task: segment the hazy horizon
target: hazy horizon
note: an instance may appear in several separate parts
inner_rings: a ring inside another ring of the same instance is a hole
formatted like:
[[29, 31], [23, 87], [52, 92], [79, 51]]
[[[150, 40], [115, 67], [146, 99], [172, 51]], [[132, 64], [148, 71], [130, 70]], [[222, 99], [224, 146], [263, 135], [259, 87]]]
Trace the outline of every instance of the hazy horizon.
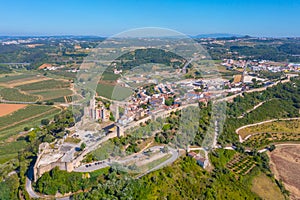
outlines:
[[160, 1], [156, 0], [150, 1], [128, 0], [130, 1], [91, 1], [87, 2], [66, 0], [62, 2], [57, 0], [49, 1], [28, 1], [15, 0], [2, 2], [2, 11], [0, 15], [2, 19], [0, 23], [0, 35], [7, 36], [42, 36], [65, 35], [76, 35], [85, 36], [87, 35], [107, 37], [127, 30], [144, 27], [158, 27], [172, 29], [187, 35], [209, 34], [222, 33], [228, 34], [247, 35], [258, 37], [300, 37], [299, 19], [298, 12], [300, 6], [300, 2], [296, 0], [277, 1], [265, 0], [259, 1], [255, 0], [248, 2], [233, 0], [223, 0], [201, 1], [191, 0], [187, 1], [179, 0], [169, 1], [171, 0]]

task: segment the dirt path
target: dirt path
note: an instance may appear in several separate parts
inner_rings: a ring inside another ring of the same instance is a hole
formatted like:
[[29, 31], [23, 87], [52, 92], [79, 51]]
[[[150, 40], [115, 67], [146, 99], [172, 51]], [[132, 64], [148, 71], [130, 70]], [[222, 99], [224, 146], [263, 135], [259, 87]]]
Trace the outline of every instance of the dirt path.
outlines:
[[268, 100], [267, 100], [259, 103], [252, 108], [248, 110], [240, 116], [236, 118], [243, 118], [245, 114], [249, 113], [253, 111], [264, 104], [266, 102], [271, 100], [272, 99]]

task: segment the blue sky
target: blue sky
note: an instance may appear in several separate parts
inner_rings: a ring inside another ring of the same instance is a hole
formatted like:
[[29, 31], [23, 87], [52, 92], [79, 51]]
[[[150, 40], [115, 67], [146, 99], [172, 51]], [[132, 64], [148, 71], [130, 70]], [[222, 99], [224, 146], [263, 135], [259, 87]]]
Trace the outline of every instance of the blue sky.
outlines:
[[149, 27], [159, 27], [173, 29], [188, 35], [193, 35], [211, 33], [219, 33], [248, 34], [254, 36], [300, 36], [300, 0], [208, 0], [118, 0], [108, 0], [104, 1], [100, 0], [6, 0], [0, 0], [0, 35], [92, 35], [109, 36], [132, 28]]

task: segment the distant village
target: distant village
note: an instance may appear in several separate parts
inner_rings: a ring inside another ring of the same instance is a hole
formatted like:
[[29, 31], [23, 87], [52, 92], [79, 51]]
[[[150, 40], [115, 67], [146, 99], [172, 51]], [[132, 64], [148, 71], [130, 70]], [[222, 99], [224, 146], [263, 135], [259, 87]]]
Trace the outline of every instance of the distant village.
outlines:
[[225, 66], [229, 70], [237, 69], [239, 68], [243, 69], [246, 65], [252, 72], [267, 71], [274, 72], [287, 72], [285, 73], [292, 72], [300, 72], [300, 64], [290, 63], [284, 63], [271, 61], [265, 60], [257, 61], [259, 60], [254, 60], [250, 61], [242, 60], [224, 59], [221, 65]]

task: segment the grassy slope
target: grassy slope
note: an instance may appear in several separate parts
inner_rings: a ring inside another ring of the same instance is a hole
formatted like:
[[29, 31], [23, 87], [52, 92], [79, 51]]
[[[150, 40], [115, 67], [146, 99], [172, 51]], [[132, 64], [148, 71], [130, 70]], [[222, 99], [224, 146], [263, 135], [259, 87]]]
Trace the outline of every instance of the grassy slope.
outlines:
[[258, 197], [251, 192], [249, 187], [243, 183], [235, 179], [233, 175], [229, 173], [228, 174], [222, 173], [215, 173], [211, 174], [203, 170], [193, 159], [187, 157], [182, 160], [178, 160], [173, 165], [154, 172], [142, 178], [141, 183], [144, 188], [141, 188], [138, 198], [143, 199], [214, 199], [214, 197], [217, 199], [254, 199]]
[[256, 176], [253, 180], [252, 184], [252, 188], [251, 190], [257, 194], [263, 199], [270, 200], [276, 199], [277, 200], [284, 200], [284, 198], [280, 190], [272, 180], [264, 174], [262, 172], [260, 175]]
[[121, 100], [122, 100], [130, 96], [131, 92], [132, 91], [128, 88], [124, 87], [116, 86], [105, 84], [98, 84], [97, 89], [98, 90], [96, 90], [99, 96], [102, 96], [110, 99]]

